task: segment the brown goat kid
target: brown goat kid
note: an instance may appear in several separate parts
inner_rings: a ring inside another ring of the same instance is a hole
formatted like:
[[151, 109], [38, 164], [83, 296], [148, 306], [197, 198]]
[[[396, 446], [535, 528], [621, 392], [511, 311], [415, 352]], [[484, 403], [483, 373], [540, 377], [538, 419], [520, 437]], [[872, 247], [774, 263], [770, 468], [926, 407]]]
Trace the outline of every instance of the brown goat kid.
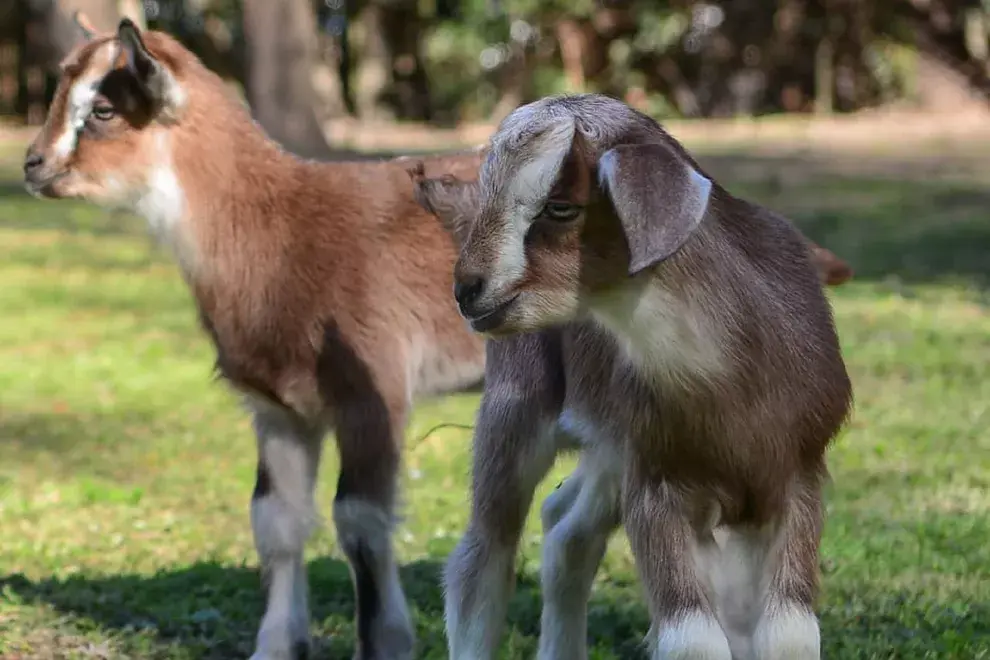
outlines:
[[[27, 153], [24, 165], [27, 188], [40, 197], [85, 199], [138, 212], [173, 250], [197, 304], [203, 326], [216, 344], [218, 371], [240, 392], [253, 413], [259, 456], [250, 516], [267, 588], [267, 604], [257, 640], [256, 660], [303, 658], [309, 650], [309, 620], [303, 546], [316, 519], [313, 492], [324, 434], [335, 431], [341, 469], [332, 513], [338, 540], [351, 565], [357, 600], [358, 658], [413, 658], [414, 635], [393, 555], [392, 536], [401, 440], [414, 398], [478, 385], [483, 377], [484, 341], [470, 332], [450, 298], [455, 246], [438, 222], [415, 202], [404, 161], [322, 164], [296, 159], [268, 139], [218, 77], [169, 35], [151, 31], [142, 34], [126, 19], [114, 35], [91, 35], [68, 56], [46, 123]], [[472, 176], [481, 161], [478, 152], [425, 160], [433, 175], [449, 172]]]
[[[806, 239], [783, 217], [726, 193], [656, 122], [611, 98], [585, 95], [545, 99], [517, 109], [498, 127], [480, 172], [476, 220], [454, 232], [463, 245], [455, 272], [455, 294], [462, 314], [477, 332], [489, 335], [485, 388], [474, 439], [473, 498], [470, 525], [448, 561], [446, 611], [450, 655], [456, 660], [494, 658], [513, 585], [513, 560], [534, 490], [563, 448], [583, 449], [578, 469], [543, 505], [542, 613], [539, 658], [585, 659], [587, 601], [608, 538], [621, 523], [628, 535], [651, 611], [650, 643], [654, 659], [787, 660], [819, 658], [821, 633], [814, 612], [827, 447], [847, 418], [853, 396], [828, 303], [813, 268]], [[420, 180], [420, 198], [456, 204], [458, 197]]]

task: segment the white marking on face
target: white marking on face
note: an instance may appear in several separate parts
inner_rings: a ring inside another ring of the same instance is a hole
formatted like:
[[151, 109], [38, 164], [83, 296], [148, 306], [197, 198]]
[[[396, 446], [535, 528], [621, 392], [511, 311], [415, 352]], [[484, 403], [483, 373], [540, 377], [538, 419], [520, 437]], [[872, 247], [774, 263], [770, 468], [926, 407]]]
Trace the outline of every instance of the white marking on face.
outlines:
[[93, 102], [96, 96], [103, 76], [85, 78], [75, 83], [70, 90], [68, 96], [68, 106], [66, 110], [66, 118], [62, 132], [53, 144], [56, 157], [60, 159], [68, 158], [75, 151], [78, 141], [78, 135], [91, 111]]
[[522, 165], [512, 176], [506, 189], [504, 202], [506, 206], [503, 223], [498, 238], [499, 250], [489, 283], [490, 290], [497, 296], [499, 291], [509, 287], [525, 275], [526, 260], [524, 244], [526, 233], [545, 202], [559, 174], [563, 163], [571, 147], [575, 129], [574, 120], [568, 117], [558, 121], [524, 148], [533, 152], [533, 157]]
[[100, 86], [107, 73], [109, 72], [116, 57], [117, 49], [113, 42], [107, 42], [92, 54], [89, 67], [85, 74], [70, 87], [62, 132], [53, 144], [56, 157], [62, 159], [68, 158], [76, 149], [78, 142], [78, 135], [91, 111]]

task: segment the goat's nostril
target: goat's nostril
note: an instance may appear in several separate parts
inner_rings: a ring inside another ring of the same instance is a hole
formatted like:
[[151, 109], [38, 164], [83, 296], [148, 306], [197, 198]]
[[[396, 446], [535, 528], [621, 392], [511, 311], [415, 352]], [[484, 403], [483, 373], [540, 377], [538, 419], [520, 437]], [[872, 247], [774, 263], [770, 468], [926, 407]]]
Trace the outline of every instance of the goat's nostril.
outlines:
[[478, 275], [469, 275], [458, 278], [454, 287], [454, 297], [458, 304], [463, 307], [471, 304], [476, 301], [483, 291], [485, 284], [484, 278]]
[[28, 153], [24, 162], [24, 171], [28, 172], [37, 168], [44, 164], [44, 157], [40, 154], [35, 152], [33, 153]]

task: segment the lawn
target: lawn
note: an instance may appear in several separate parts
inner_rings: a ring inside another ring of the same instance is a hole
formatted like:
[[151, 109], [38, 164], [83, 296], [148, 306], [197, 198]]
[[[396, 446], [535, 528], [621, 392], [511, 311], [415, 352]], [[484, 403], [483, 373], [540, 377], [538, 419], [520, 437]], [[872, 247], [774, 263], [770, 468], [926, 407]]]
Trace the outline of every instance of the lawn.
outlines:
[[[212, 354], [175, 267], [152, 245], [139, 221], [77, 204], [36, 202], [21, 192], [18, 171], [23, 144], [0, 145], [0, 525], [0, 658], [247, 658], [263, 605], [247, 514], [254, 477], [254, 448], [247, 417], [229, 392], [211, 378]], [[845, 355], [856, 389], [856, 413], [832, 451], [827, 526], [822, 550], [823, 592], [820, 605], [825, 658], [990, 659], [990, 294], [990, 142], [934, 143], [901, 148], [875, 144], [856, 153], [699, 144], [701, 159], [731, 189], [791, 215], [808, 233], [854, 263], [857, 280], [831, 293]], [[438, 423], [472, 424], [478, 398], [462, 396], [421, 404], [410, 427], [403, 479], [408, 507], [396, 538], [418, 631], [420, 658], [445, 657], [439, 567], [465, 525], [470, 431], [454, 427], [427, 432]], [[617, 535], [598, 576], [590, 612], [590, 641], [593, 658], [637, 658], [648, 623], [625, 539]], [[308, 546], [317, 658], [351, 658], [353, 598], [346, 567], [327, 525]], [[537, 585], [540, 533], [535, 508], [525, 536], [503, 657], [528, 659], [535, 652], [540, 602]], [[319, 498], [328, 514], [337, 467], [325, 462]], [[571, 469], [574, 460], [562, 460], [538, 494], [541, 498]]]

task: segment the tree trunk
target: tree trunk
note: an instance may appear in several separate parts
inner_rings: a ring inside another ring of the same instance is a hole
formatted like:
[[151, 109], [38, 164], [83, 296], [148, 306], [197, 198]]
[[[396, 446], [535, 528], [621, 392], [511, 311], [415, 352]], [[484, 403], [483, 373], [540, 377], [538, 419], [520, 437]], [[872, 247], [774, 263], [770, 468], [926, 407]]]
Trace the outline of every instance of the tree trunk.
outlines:
[[831, 115], [834, 107], [833, 93], [834, 87], [834, 51], [830, 37], [825, 36], [819, 41], [815, 56], [815, 112], [819, 115]]
[[584, 55], [586, 44], [586, 39], [582, 25], [575, 19], [563, 18], [557, 21], [556, 32], [565, 79], [568, 85], [568, 91], [574, 93], [582, 92], [585, 88]]
[[386, 98], [400, 119], [429, 121], [432, 117], [432, 111], [429, 90], [429, 83], [422, 54], [422, 22], [416, 2], [405, 1], [401, 2], [393, 2], [384, 7], [383, 24], [383, 35], [387, 42], [391, 58], [390, 62], [391, 86], [387, 93]]
[[394, 114], [385, 99], [392, 82], [392, 63], [393, 55], [385, 31], [385, 10], [375, 2], [370, 2], [361, 10], [357, 21], [360, 26], [360, 39], [357, 55], [356, 82], [354, 94], [357, 113], [363, 119], [394, 119]]
[[316, 94], [312, 78], [317, 55], [317, 38], [314, 12], [309, 0], [243, 0], [243, 17], [248, 75], [247, 96], [255, 118], [271, 137], [288, 150], [307, 158], [329, 159], [333, 154], [320, 125], [316, 109]]

